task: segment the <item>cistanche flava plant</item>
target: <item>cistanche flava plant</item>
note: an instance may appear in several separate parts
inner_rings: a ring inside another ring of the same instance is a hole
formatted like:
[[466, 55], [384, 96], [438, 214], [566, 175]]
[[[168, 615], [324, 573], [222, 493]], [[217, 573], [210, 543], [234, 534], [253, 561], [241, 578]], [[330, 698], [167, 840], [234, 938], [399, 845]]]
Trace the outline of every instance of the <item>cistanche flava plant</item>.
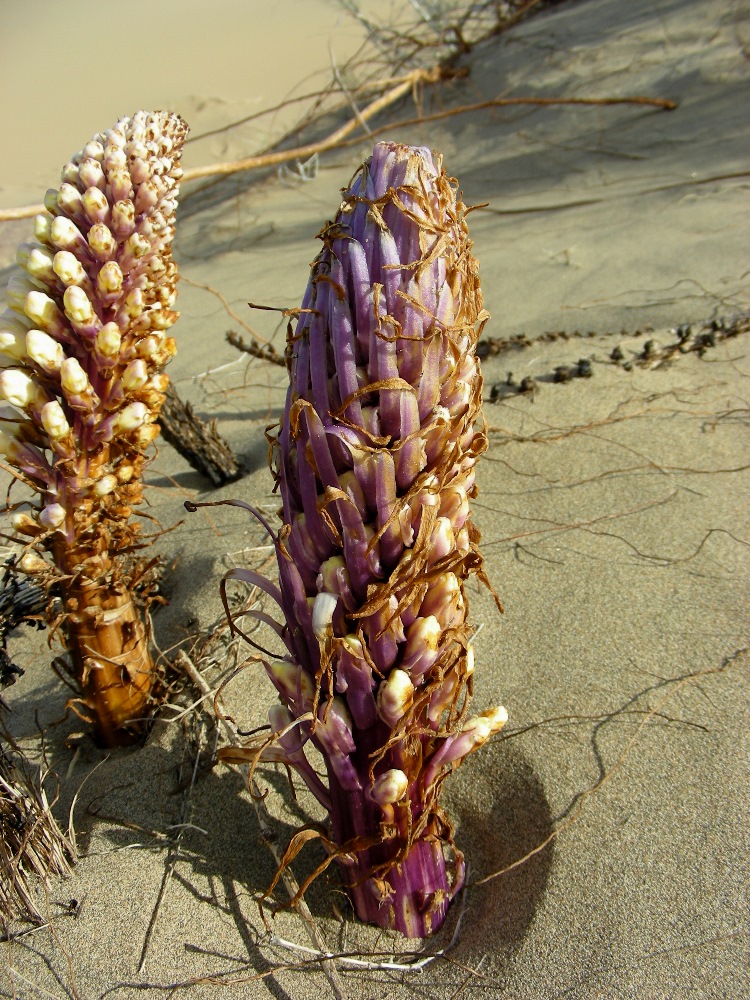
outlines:
[[45, 581], [61, 597], [63, 631], [87, 715], [94, 721], [99, 742], [107, 746], [128, 740], [128, 724], [144, 716], [154, 673], [148, 638], [132, 593], [140, 567], [134, 555], [140, 541], [140, 524], [132, 519], [133, 509], [142, 503], [142, 477], [148, 448], [158, 434], [157, 418], [168, 380], [162, 370], [176, 349], [167, 332], [175, 320], [177, 269], [171, 254], [182, 147], [188, 130], [177, 114], [139, 111], [96, 136], [63, 168], [61, 187], [46, 192], [46, 212], [35, 217], [33, 241], [19, 245], [17, 272], [10, 278], [5, 295], [8, 309], [0, 316], [0, 447], [14, 476], [32, 491], [30, 501], [17, 505], [10, 523], [27, 544], [17, 567]]
[[[482, 382], [474, 347], [486, 318], [462, 200], [430, 150], [382, 142], [352, 180], [335, 220], [320, 233], [323, 244], [287, 345], [291, 383], [272, 461], [282, 501], [281, 529], [275, 537], [281, 586], [264, 585], [281, 606], [285, 621], [276, 625], [289, 654], [266, 665], [281, 702], [270, 709], [271, 738], [246, 749], [245, 759], [283, 762], [296, 770], [330, 814], [326, 863], [337, 860], [356, 913], [361, 919], [415, 937], [437, 931], [464, 879], [464, 862], [438, 798], [445, 778], [463, 759], [502, 727], [508, 715], [502, 706], [469, 716], [474, 664], [465, 581], [473, 572], [487, 584], [469, 503], [476, 493], [475, 465], [487, 442], [479, 425]], [[323, 755], [328, 779], [323, 782], [305, 753], [311, 744]], [[288, 860], [311, 834], [306, 829], [289, 845]], [[228, 750], [225, 760], [244, 756]]]

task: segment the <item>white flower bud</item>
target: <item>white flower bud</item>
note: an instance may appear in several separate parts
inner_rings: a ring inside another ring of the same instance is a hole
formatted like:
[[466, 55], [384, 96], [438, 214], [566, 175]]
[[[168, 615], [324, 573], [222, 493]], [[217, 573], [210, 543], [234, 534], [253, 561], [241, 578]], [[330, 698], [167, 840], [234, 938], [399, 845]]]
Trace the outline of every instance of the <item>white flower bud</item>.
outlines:
[[128, 198], [116, 201], [112, 209], [112, 226], [121, 238], [132, 233], [135, 225], [135, 209], [132, 200]]
[[19, 409], [25, 409], [33, 405], [42, 405], [46, 397], [40, 387], [24, 372], [17, 369], [5, 369], [0, 372], [0, 397]]
[[118, 467], [116, 473], [119, 483], [126, 483], [130, 482], [135, 474], [135, 470], [134, 465], [122, 462]]
[[338, 601], [337, 595], [323, 591], [315, 597], [312, 615], [312, 625], [314, 634], [319, 641], [323, 641], [328, 636], [332, 633], [332, 620], [334, 611]]
[[4, 328], [0, 330], [0, 354], [4, 354], [16, 361], [20, 360], [25, 354], [25, 336], [19, 331]]
[[122, 383], [125, 389], [129, 391], [136, 391], [144, 386], [148, 380], [148, 373], [145, 361], [138, 359], [131, 362], [124, 371], [122, 377]]
[[59, 216], [52, 221], [50, 227], [50, 240], [53, 245], [59, 249], [74, 250], [82, 245], [83, 238], [79, 230], [71, 220], [64, 216]]
[[474, 748], [481, 746], [490, 736], [500, 731], [508, 720], [507, 710], [502, 706], [496, 706], [466, 720], [461, 731], [471, 735]]
[[432, 565], [440, 559], [453, 551], [455, 547], [455, 541], [451, 522], [449, 518], [445, 517], [437, 517], [429, 542], [429, 546], [428, 565]]
[[141, 402], [132, 402], [125, 406], [118, 412], [116, 420], [116, 428], [118, 432], [125, 433], [137, 429], [143, 424], [147, 417], [149, 412], [145, 404]]
[[67, 436], [70, 432], [70, 426], [61, 405], [56, 399], [45, 404], [41, 411], [41, 419], [42, 425], [48, 436], [52, 440], [58, 440]]
[[83, 160], [92, 159], [99, 162], [103, 159], [104, 151], [104, 147], [101, 142], [96, 139], [91, 139], [83, 148], [81, 155]]
[[309, 708], [312, 704], [315, 693], [315, 689], [312, 679], [307, 671], [295, 664], [284, 661], [272, 661], [269, 666], [270, 673], [289, 700], [300, 700], [305, 708]]
[[61, 364], [60, 374], [62, 386], [66, 394], [79, 396], [86, 392], [90, 385], [86, 373], [76, 358], [68, 358]]
[[138, 233], [133, 233], [128, 239], [125, 244], [125, 249], [133, 258], [139, 259], [145, 255], [150, 248], [150, 242]]
[[99, 498], [101, 498], [113, 492], [118, 487], [119, 483], [117, 477], [114, 475], [108, 474], [101, 478], [95, 485], [93, 489], [94, 494]]
[[78, 183], [78, 165], [80, 162], [80, 154], [65, 165], [61, 172], [61, 182], [76, 186]]
[[12, 434], [8, 432], [5, 428], [11, 429], [8, 424], [0, 425], [0, 454], [14, 460], [18, 453], [19, 446], [18, 442]]
[[122, 148], [117, 145], [110, 140], [110, 132], [107, 137], [107, 144], [105, 147], [104, 164], [107, 171], [110, 172], [116, 168], [125, 168], [127, 164], [127, 158]]
[[48, 245], [52, 244], [51, 233], [52, 218], [47, 214], [40, 214], [35, 216], [33, 229], [35, 238], [41, 243]]
[[84, 290], [75, 285], [66, 288], [63, 298], [65, 313], [72, 322], [78, 325], [90, 325], [97, 319], [92, 304]]
[[[28, 294], [38, 286], [28, 278], [25, 274], [19, 273], [14, 273], [8, 281], [5, 291], [5, 298], [8, 305], [11, 309], [17, 312], [23, 312], [25, 309], [25, 302]], [[44, 294], [41, 291], [36, 294]]]
[[397, 668], [392, 670], [388, 677], [380, 686], [377, 696], [377, 712], [380, 718], [388, 725], [392, 727], [402, 718], [412, 705], [415, 688], [408, 674], [402, 670]]
[[96, 350], [102, 355], [107, 358], [115, 358], [119, 355], [121, 344], [121, 334], [119, 328], [115, 322], [106, 323], [97, 333], [95, 342]]
[[63, 284], [67, 286], [74, 286], [81, 285], [86, 279], [87, 275], [82, 265], [75, 255], [69, 251], [62, 250], [55, 254], [53, 262], [53, 268], [54, 272]]
[[159, 425], [156, 423], [145, 423], [137, 430], [136, 439], [136, 444], [139, 449], [143, 451], [159, 436]]
[[126, 139], [124, 127], [120, 122], [104, 133], [104, 138], [108, 148], [111, 147], [116, 150], [123, 150], [126, 143]]
[[26, 512], [22, 511], [17, 511], [12, 514], [10, 520], [11, 526], [13, 530], [21, 534], [33, 537], [38, 535], [41, 531], [40, 526], [35, 519]]
[[116, 242], [111, 232], [107, 226], [102, 223], [95, 223], [88, 232], [88, 243], [91, 249], [98, 258], [103, 260], [111, 257], [115, 253], [117, 246]]
[[109, 204], [105, 194], [97, 187], [90, 185], [82, 197], [82, 205], [88, 219], [93, 223], [100, 223], [104, 222], [109, 211]]
[[370, 792], [371, 797], [381, 806], [395, 803], [402, 799], [408, 788], [408, 777], [402, 770], [393, 768], [387, 771], [376, 779]]
[[[81, 213], [81, 194], [76, 185], [72, 183], [64, 182], [56, 194], [56, 207], [68, 216], [75, 216]], [[54, 210], [52, 214], [57, 214]]]
[[97, 287], [101, 294], [106, 295], [113, 295], [121, 292], [123, 284], [123, 273], [118, 263], [114, 261], [109, 261], [102, 266], [97, 275]]
[[162, 339], [153, 334], [144, 338], [138, 342], [137, 349], [139, 356], [146, 359], [150, 358], [160, 350], [162, 346]]
[[159, 199], [159, 192], [156, 184], [152, 181], [146, 181], [140, 184], [136, 192], [134, 201], [135, 209], [138, 214], [144, 213], [154, 207], [157, 203]]
[[127, 295], [124, 301], [124, 307], [127, 314], [130, 318], [135, 318], [140, 315], [144, 308], [144, 296], [142, 288], [133, 288]]
[[30, 291], [26, 297], [24, 310], [29, 319], [37, 326], [51, 333], [61, 332], [67, 328], [65, 318], [52, 298], [42, 292], [36, 291]]
[[33, 575], [47, 571], [48, 566], [44, 559], [33, 552], [29, 551], [25, 553], [17, 564], [20, 571], [24, 573]]
[[57, 202], [58, 190], [50, 187], [44, 194], [43, 201], [44, 206], [50, 213], [55, 214], [57, 213], [58, 206]]
[[27, 332], [25, 340], [26, 354], [32, 361], [48, 372], [59, 370], [65, 359], [65, 355], [62, 345], [42, 330], [32, 329]]
[[86, 195], [91, 191], [97, 191], [101, 194], [106, 183], [103, 170], [101, 164], [98, 160], [91, 158], [83, 160], [79, 168], [79, 183], [82, 189], [86, 192], [83, 197], [84, 207], [86, 204]]
[[55, 273], [53, 269], [53, 258], [51, 252], [45, 247], [38, 247], [31, 250], [25, 264], [25, 268], [32, 277], [38, 280], [49, 283], [54, 281], [55, 277]]
[[55, 529], [59, 527], [64, 523], [66, 516], [65, 508], [60, 503], [52, 503], [43, 508], [39, 516], [39, 521], [42, 526], [48, 529]]

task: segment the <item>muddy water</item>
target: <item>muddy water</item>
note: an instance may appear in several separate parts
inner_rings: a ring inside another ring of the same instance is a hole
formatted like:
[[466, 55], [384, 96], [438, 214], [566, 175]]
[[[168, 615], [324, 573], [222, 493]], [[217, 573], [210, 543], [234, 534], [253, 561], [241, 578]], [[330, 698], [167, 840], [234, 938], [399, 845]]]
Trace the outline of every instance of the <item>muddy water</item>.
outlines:
[[[129, 0], [125, 3], [97, 0], [0, 0], [0, 208], [38, 202], [48, 186], [57, 183], [61, 166], [92, 134], [139, 107], [174, 108], [190, 122], [193, 137], [252, 114], [294, 95], [317, 89], [330, 79], [332, 54], [339, 66], [362, 44], [365, 31], [331, 0]], [[188, 145], [185, 166], [251, 155], [271, 137], [296, 122], [300, 106]]]

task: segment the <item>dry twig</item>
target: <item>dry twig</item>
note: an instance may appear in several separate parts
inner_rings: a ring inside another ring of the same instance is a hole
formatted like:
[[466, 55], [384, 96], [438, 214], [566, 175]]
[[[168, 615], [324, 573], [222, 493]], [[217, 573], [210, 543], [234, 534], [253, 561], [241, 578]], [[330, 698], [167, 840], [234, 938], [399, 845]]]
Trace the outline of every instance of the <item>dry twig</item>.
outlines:
[[[345, 1000], [346, 995], [334, 964], [332, 960], [326, 957], [330, 954], [320, 931], [304, 899], [300, 899], [297, 903], [296, 908], [302, 917], [312, 941], [321, 957], [321, 964], [337, 1000]], [[251, 788], [252, 798], [264, 842], [280, 867], [282, 859], [274, 843], [271, 821], [259, 790], [256, 786]], [[175, 658], [175, 665], [183, 670], [199, 690], [206, 695], [212, 690], [185, 651], [180, 651]], [[242, 742], [236, 727], [230, 719], [222, 715], [221, 722], [229, 741], [235, 746], [241, 746]], [[291, 899], [298, 895], [299, 887], [291, 871], [286, 867], [282, 873], [281, 878]]]

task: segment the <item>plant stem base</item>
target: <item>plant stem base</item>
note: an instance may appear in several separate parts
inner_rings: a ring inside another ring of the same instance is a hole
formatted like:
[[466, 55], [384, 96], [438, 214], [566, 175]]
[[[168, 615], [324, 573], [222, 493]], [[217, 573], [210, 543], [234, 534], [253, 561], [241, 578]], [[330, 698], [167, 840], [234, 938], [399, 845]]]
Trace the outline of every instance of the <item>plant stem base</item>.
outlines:
[[85, 704], [94, 713], [97, 743], [105, 748], [132, 743], [138, 737], [131, 724], [144, 718], [147, 713], [147, 704], [154, 680], [154, 669], [145, 629], [130, 594], [126, 591], [98, 586], [77, 587], [66, 595], [69, 608], [75, 603], [75, 610], [69, 613], [66, 629], [75, 672], [81, 684]]

